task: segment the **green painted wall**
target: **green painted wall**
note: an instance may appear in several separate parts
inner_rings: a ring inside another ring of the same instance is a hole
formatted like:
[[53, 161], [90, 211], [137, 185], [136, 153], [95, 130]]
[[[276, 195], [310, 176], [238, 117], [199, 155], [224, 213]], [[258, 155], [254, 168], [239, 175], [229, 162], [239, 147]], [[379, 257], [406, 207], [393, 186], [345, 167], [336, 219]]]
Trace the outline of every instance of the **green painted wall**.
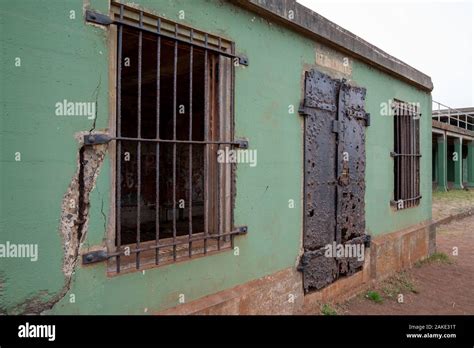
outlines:
[[[0, 7], [0, 77], [0, 129], [1, 143], [0, 160], [1, 166], [0, 189], [0, 243], [38, 243], [39, 259], [35, 263], [25, 259], [7, 258], [0, 259], [0, 308], [11, 310], [20, 310], [27, 300], [44, 301], [49, 299], [60, 290], [64, 282], [62, 271], [62, 246], [58, 229], [61, 200], [76, 169], [77, 144], [73, 137], [76, 131], [90, 129], [93, 122], [85, 117], [68, 118], [55, 115], [55, 103], [66, 99], [72, 101], [93, 101], [92, 96], [101, 76], [102, 83], [98, 99], [99, 107], [98, 128], [107, 125], [107, 66], [104, 31], [84, 24], [82, 1], [6, 1]], [[91, 229], [103, 234], [103, 225], [97, 217], [91, 220]], [[93, 1], [95, 7], [106, 10], [107, 4], [101, 1]], [[93, 193], [95, 205], [100, 195], [100, 190]], [[70, 20], [70, 11], [75, 11], [76, 19]], [[21, 161], [15, 161], [16, 152], [21, 153]], [[16, 58], [21, 58], [21, 66], [15, 67]]]
[[[419, 222], [431, 219], [431, 188], [432, 182], [431, 159], [432, 154], [431, 147], [431, 96], [425, 92], [406, 84], [375, 69], [356, 62], [353, 71], [353, 79], [359, 85], [367, 88], [366, 109], [371, 115], [371, 125], [366, 132], [366, 156], [367, 160], [366, 171], [366, 213], [367, 229], [372, 235], [376, 235], [404, 228]], [[394, 163], [390, 153], [394, 148], [393, 125], [393, 117], [381, 115], [381, 103], [387, 103], [394, 98], [406, 102], [420, 103], [422, 116], [420, 120], [420, 145], [422, 155], [420, 165], [421, 170], [420, 179], [420, 187], [422, 198], [418, 207], [397, 211], [390, 207], [389, 200], [393, 199]]]
[[[47, 313], [89, 314], [126, 313], [135, 314], [148, 313], [176, 305], [180, 293], [189, 301], [296, 265], [302, 231], [302, 209], [298, 203], [292, 210], [288, 206], [289, 198], [301, 203], [302, 195], [303, 136], [301, 116], [288, 113], [288, 105], [299, 106], [304, 69], [315, 65], [315, 42], [228, 3], [215, 0], [175, 1], [139, 0], [140, 5], [178, 22], [178, 11], [185, 10], [184, 23], [234, 40], [238, 51], [249, 56], [251, 66], [238, 68], [236, 75], [236, 136], [249, 138], [251, 149], [258, 149], [258, 166], [238, 165], [235, 223], [249, 225], [249, 234], [235, 239], [241, 255], [235, 257], [231, 251], [150, 270], [107, 278], [104, 263], [76, 269], [69, 293]], [[1, 183], [0, 242], [39, 243], [39, 260], [34, 262], [2, 258], [0, 265], [0, 308], [11, 313], [20, 312], [26, 303], [47, 301], [61, 290], [64, 280], [61, 269], [62, 255], [61, 239], [58, 230], [62, 198], [76, 170], [77, 148], [73, 133], [91, 129], [92, 120], [54, 116], [54, 104], [60, 100], [92, 101], [97, 87], [98, 113], [97, 130], [108, 125], [108, 61], [107, 30], [83, 23], [81, 0], [60, 2], [42, 1], [9, 2], [0, 9], [1, 70]], [[372, 124], [367, 131], [367, 179], [366, 208], [368, 232], [375, 235], [397, 230], [431, 218], [431, 128], [430, 95], [358, 62], [353, 62], [352, 82], [367, 88], [367, 109], [372, 115]], [[419, 207], [399, 212], [392, 211], [389, 205], [393, 189], [393, 161], [389, 155], [393, 145], [393, 118], [380, 115], [380, 104], [394, 98], [421, 102], [423, 114], [421, 132], [422, 151], [421, 184], [423, 198]], [[101, 244], [105, 238], [104, 221], [100, 208], [108, 215], [111, 171], [106, 160], [91, 198], [91, 214], [85, 247]], [[92, 1], [89, 7], [107, 14], [107, 1]], [[14, 67], [14, 58], [22, 57], [22, 67]], [[22, 152], [21, 162], [14, 161], [15, 152]], [[69, 19], [71, 9], [76, 11], [76, 20]], [[71, 293], [75, 295], [75, 304], [69, 301]]]

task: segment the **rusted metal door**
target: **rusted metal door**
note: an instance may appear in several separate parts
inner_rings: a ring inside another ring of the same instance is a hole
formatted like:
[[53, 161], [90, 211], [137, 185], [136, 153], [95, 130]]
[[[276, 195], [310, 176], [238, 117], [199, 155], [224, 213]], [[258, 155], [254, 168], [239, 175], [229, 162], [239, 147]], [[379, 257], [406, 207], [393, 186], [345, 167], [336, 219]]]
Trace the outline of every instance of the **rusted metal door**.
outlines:
[[[364, 261], [357, 257], [338, 256], [333, 252], [338, 245], [354, 244], [368, 245], [368, 239], [365, 233], [365, 127], [369, 125], [370, 117], [364, 110], [366, 89], [351, 86], [344, 80], [336, 79], [315, 70], [306, 73], [304, 102], [299, 112], [305, 116], [304, 213], [304, 254], [301, 259], [299, 270], [303, 272], [304, 291], [321, 288], [331, 283], [341, 276], [349, 275], [361, 269]], [[332, 248], [328, 255], [328, 246]]]

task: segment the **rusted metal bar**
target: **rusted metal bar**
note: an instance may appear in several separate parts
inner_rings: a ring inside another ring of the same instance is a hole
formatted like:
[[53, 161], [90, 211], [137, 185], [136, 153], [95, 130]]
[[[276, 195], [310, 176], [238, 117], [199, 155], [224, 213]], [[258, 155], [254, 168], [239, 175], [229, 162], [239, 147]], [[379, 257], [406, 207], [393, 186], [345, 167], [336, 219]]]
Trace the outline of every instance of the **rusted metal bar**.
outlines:
[[[183, 240], [177, 240], [174, 242], [155, 245], [146, 246], [139, 249], [133, 249], [127, 250], [127, 254], [133, 254], [139, 252], [141, 252], [168, 247], [171, 247], [190, 243], [188, 239]], [[222, 234], [221, 236], [242, 235], [247, 233], [247, 226], [243, 226], [237, 228], [233, 230]], [[211, 236], [207, 236], [204, 235], [200, 236], [194, 236], [191, 240], [194, 242], [203, 240], [205, 242], [211, 239], [217, 239], [218, 237], [217, 235]], [[107, 254], [107, 258], [116, 257], [120, 255], [125, 255], [125, 251], [116, 252]]]
[[[417, 160], [417, 156], [413, 156], [411, 157], [412, 163], [412, 178], [413, 176], [412, 185], [412, 192], [411, 197], [417, 197], [416, 188], [417, 167], [416, 164]], [[416, 136], [417, 138], [416, 129], [416, 122], [415, 118], [414, 118], [416, 114], [414, 114], [409, 118], [411, 119], [412, 127], [412, 146], [411, 151], [412, 153], [416, 153], [417, 149], [416, 148]], [[417, 201], [416, 200], [412, 202], [412, 206], [416, 206], [417, 205]]]
[[[395, 185], [396, 183], [394, 200], [397, 201], [400, 197], [400, 158], [396, 157], [394, 158], [396, 167], [395, 178]], [[400, 130], [398, 114], [395, 108], [393, 111], [394, 112], [395, 134], [394, 133], [395, 141], [395, 152], [398, 153], [400, 152], [399, 143], [400, 145]], [[392, 104], [391, 107], [394, 108], [394, 104]]]
[[[209, 167], [209, 145], [206, 143], [204, 150], [204, 218], [204, 233], [206, 238], [204, 240], [204, 254], [208, 253], [207, 252], [207, 239], [209, 235]], [[207, 47], [208, 45], [208, 36], [206, 33], [205, 38], [205, 47], [206, 49], [204, 55], [204, 99], [204, 138], [205, 142], [209, 142], [209, 66], [208, 59], [209, 59]]]
[[[141, 235], [141, 142], [138, 142], [137, 145], [137, 224], [136, 241], [137, 249], [141, 248], [140, 247]], [[142, 50], [143, 40], [142, 33], [140, 30], [139, 34], [138, 53], [138, 94], [137, 115], [138, 119], [137, 126], [137, 135], [140, 139], [141, 135], [141, 109], [142, 75]], [[139, 269], [140, 267], [140, 253], [136, 253], [136, 268]], [[140, 26], [142, 26], [142, 22], [143, 12], [140, 11]]]
[[[139, 30], [139, 31], [161, 36], [167, 38], [184, 45], [190, 45], [196, 48], [199, 48], [218, 55], [234, 59], [237, 58], [240, 65], [248, 66], [249, 62], [248, 58], [244, 56], [229, 52], [221, 48], [219, 49], [209, 46], [208, 42], [205, 41], [205, 45], [200, 44], [195, 41], [191, 42], [187, 40], [177, 37], [177, 35], [171, 35], [166, 33], [162, 31], [159, 33], [155, 31], [148, 29], [144, 27], [137, 26], [130, 23], [124, 22], [122, 18], [122, 20], [115, 20], [110, 24], [115, 24], [119, 26], [123, 26], [129, 28]], [[208, 34], [204, 33], [205, 37], [208, 38]]]
[[[409, 196], [409, 185], [410, 177], [409, 160], [407, 157], [403, 157], [403, 161], [405, 162], [404, 167], [404, 180], [405, 178], [404, 187], [405, 191], [403, 197], [401, 198], [405, 201]], [[404, 136], [404, 152], [409, 152], [409, 143], [410, 139], [409, 130], [409, 120], [406, 116], [406, 111], [402, 110], [403, 113], [402, 116], [404, 124], [403, 132]], [[404, 208], [408, 208], [408, 203], [407, 201], [405, 205], [404, 203]]]
[[[416, 197], [415, 190], [416, 173], [415, 162], [416, 157], [412, 156], [410, 157], [411, 161], [411, 173], [412, 177], [411, 184], [411, 192], [410, 197]], [[410, 117], [411, 132], [412, 136], [411, 137], [411, 142], [410, 153], [414, 153], [416, 151], [415, 144], [415, 114], [411, 114]], [[412, 208], [415, 205], [416, 201], [413, 201], [411, 204]]]
[[[116, 202], [115, 206], [116, 212], [115, 216], [116, 234], [116, 249], [121, 249], [121, 162], [122, 158], [121, 149], [121, 141], [117, 141], [117, 152], [118, 156], [116, 156]], [[116, 110], [117, 114], [116, 125], [116, 135], [121, 136], [121, 91], [122, 69], [122, 56], [123, 34], [123, 30], [122, 26], [118, 26], [118, 36], [117, 55], [118, 59], [117, 66], [117, 84], [116, 89], [117, 99]], [[120, 273], [120, 256], [117, 256], [116, 261], [116, 269], [117, 273]], [[120, 18], [123, 18], [123, 4], [120, 7]]]
[[[415, 194], [417, 197], [420, 196], [420, 156], [416, 156], [416, 172], [415, 176], [416, 180], [415, 187]], [[416, 135], [415, 144], [415, 151], [420, 154], [420, 120], [416, 118], [415, 123], [415, 137]], [[419, 204], [420, 200], [421, 199], [417, 199], [415, 204]]]
[[[178, 41], [174, 41], [174, 57], [173, 80], [173, 140], [176, 140], [176, 122], [177, 100], [177, 80], [178, 46]], [[177, 233], [176, 228], [176, 150], [177, 144], [173, 142], [173, 211], [173, 243], [177, 242], [176, 241], [176, 237]], [[176, 245], [173, 245], [173, 259], [176, 260]], [[178, 36], [178, 24], [175, 24], [175, 33], [176, 39]]]
[[[400, 147], [400, 151], [401, 153], [405, 152], [406, 137], [405, 126], [402, 110], [399, 107], [398, 112], [399, 112], [400, 130], [400, 134], [401, 138]], [[400, 175], [401, 181], [401, 187], [400, 198], [398, 199], [404, 200], [405, 196], [405, 189], [406, 165], [405, 158], [401, 156], [400, 160], [401, 164], [401, 171]]]
[[[423, 198], [422, 197], [421, 195], [418, 195], [415, 197], [404, 199], [402, 199], [403, 202], [406, 203], [404, 202], [414, 201], [418, 201]], [[394, 200], [389, 202], [391, 203], [390, 204], [394, 206], [396, 206], [398, 205], [398, 201]]]
[[[407, 157], [403, 157], [405, 162], [405, 194], [403, 198], [405, 200], [410, 197], [410, 181], [411, 177], [410, 166], [410, 159]], [[405, 127], [404, 131], [405, 137], [405, 151], [406, 153], [410, 152], [410, 119], [408, 115], [408, 113], [405, 109], [403, 119], [404, 117]], [[409, 204], [408, 202], [408, 206], [409, 208]]]
[[[234, 94], [235, 88], [234, 62], [231, 62], [230, 67], [231, 71], [230, 76], [231, 81], [230, 102], [231, 111], [230, 128], [230, 139], [234, 139], [234, 127], [232, 126], [234, 123], [234, 118], [235, 106], [234, 102], [235, 98]], [[231, 229], [234, 225], [234, 214], [229, 214], [230, 223], [229, 225]], [[232, 250], [235, 248], [234, 235], [230, 235], [231, 245]], [[231, 183], [230, 188], [230, 193], [231, 197], [234, 197], [234, 193], [235, 187]], [[229, 163], [230, 174], [232, 178], [233, 169], [235, 168], [235, 164]], [[232, 53], [235, 53], [235, 43], [232, 43], [231, 48]]]
[[[411, 118], [409, 110], [405, 110], [405, 115], [404, 115], [406, 122], [407, 145], [408, 153], [411, 153], [411, 137], [412, 139], [411, 130]], [[404, 157], [406, 158], [407, 166], [407, 189], [406, 198], [412, 197], [411, 189], [412, 175], [411, 161], [411, 157]], [[411, 207], [411, 201], [407, 201], [407, 208]]]
[[[156, 244], [159, 245], [160, 233], [160, 177], [159, 179], [160, 171], [160, 144], [158, 141], [156, 144], [156, 154], [155, 159], [156, 171], [155, 186], [156, 184], [155, 211], [155, 236]], [[157, 91], [156, 108], [156, 138], [160, 138], [160, 93], [161, 85], [160, 87], [161, 57], [161, 38], [162, 37], [158, 36], [157, 41], [157, 67], [156, 65], [157, 72], [156, 79], [157, 77], [156, 87]], [[155, 264], [159, 265], [159, 248], [156, 248], [155, 257]], [[161, 20], [162, 19], [158, 18], [157, 23], [157, 32], [159, 33], [161, 29]]]
[[205, 141], [200, 141], [192, 140], [194, 141], [184, 140], [155, 139], [147, 138], [142, 138], [120, 137], [114, 137], [102, 136], [100, 137], [92, 135], [85, 135], [84, 137], [86, 144], [90, 145], [95, 144], [107, 143], [113, 140], [121, 141], [138, 142], [165, 143], [188, 144], [207, 145], [205, 144], [214, 145], [223, 145], [225, 144], [240, 148], [248, 148], [248, 141], [244, 139], [237, 139], [233, 141], [211, 141], [213, 140]]
[[[193, 161], [192, 163], [193, 155], [192, 157], [193, 145], [189, 144], [189, 180], [189, 209], [188, 213], [189, 233], [189, 257], [192, 257], [192, 242], [191, 240], [193, 231], [192, 204], [192, 190], [193, 186], [192, 177], [192, 169]], [[193, 124], [192, 120], [193, 114], [193, 46], [190, 46], [189, 67], [189, 140], [192, 141], [192, 137], [193, 133], [192, 130]], [[191, 43], [193, 39], [193, 32], [191, 29], [190, 38]]]
[[422, 157], [422, 155], [418, 153], [417, 155], [417, 153], [401, 154], [394, 152], [392, 152], [391, 155], [393, 157], [401, 157], [405, 156], [410, 157]]
[[[217, 121], [216, 134], [216, 138], [218, 142], [221, 138], [222, 118], [221, 112], [222, 100], [222, 92], [221, 65], [218, 59], [214, 57], [213, 72], [213, 81], [216, 81], [216, 77], [217, 75], [218, 85], [214, 87], [216, 87], [217, 91], [217, 101], [215, 116], [215, 120]], [[221, 213], [222, 204], [222, 200], [221, 189], [222, 185], [221, 180], [222, 170], [221, 166], [222, 164], [218, 161], [216, 161], [216, 175], [217, 183], [216, 198], [216, 202], [215, 206], [217, 210], [217, 234], [218, 236], [217, 241], [218, 249], [220, 251], [221, 245], [222, 211]], [[219, 37], [219, 50], [221, 46], [221, 40]], [[217, 151], [220, 150], [220, 145], [216, 146]], [[212, 94], [215, 95], [216, 91]]]

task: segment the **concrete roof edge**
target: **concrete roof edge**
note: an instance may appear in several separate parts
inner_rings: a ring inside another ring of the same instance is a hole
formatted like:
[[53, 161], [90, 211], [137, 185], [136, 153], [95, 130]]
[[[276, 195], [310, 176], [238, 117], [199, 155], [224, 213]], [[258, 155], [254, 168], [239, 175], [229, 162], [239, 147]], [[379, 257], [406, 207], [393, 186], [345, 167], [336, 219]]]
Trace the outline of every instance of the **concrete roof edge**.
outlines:
[[[327, 19], [293, 0], [236, 0], [239, 5], [259, 14], [263, 17], [277, 21], [292, 28], [297, 31], [315, 38], [318, 40], [367, 63], [422, 89], [429, 91], [433, 91], [433, 84], [430, 77], [387, 53]], [[290, 10], [294, 11], [294, 19], [290, 20], [288, 16]]]

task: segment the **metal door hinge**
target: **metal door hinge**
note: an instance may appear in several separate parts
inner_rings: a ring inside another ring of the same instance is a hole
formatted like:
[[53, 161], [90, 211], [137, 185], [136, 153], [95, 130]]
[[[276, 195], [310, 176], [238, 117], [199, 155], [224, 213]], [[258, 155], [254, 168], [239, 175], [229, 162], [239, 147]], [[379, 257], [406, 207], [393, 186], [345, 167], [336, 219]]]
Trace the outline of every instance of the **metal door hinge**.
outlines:
[[304, 106], [304, 102], [302, 102], [299, 107], [298, 112], [301, 116], [305, 116], [305, 117], [309, 115], [309, 110]]
[[337, 133], [339, 133], [341, 130], [341, 122], [337, 120], [333, 120], [332, 123], [332, 132]]

